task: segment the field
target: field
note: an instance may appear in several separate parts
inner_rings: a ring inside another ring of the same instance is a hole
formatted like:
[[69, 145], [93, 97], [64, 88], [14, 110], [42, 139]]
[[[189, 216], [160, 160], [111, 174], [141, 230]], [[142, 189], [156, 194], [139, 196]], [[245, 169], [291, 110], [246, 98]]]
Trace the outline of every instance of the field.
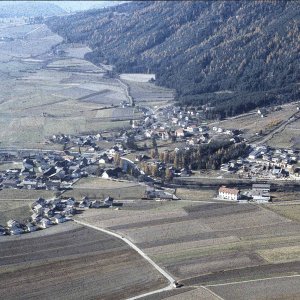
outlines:
[[[106, 69], [98, 67], [83, 59], [83, 54], [90, 50], [84, 45], [64, 45], [66, 56], [62, 57], [55, 55], [51, 52], [51, 47], [60, 43], [62, 39], [48, 30], [44, 25], [24, 25], [0, 29], [6, 36], [10, 36], [15, 39], [10, 42], [0, 42], [0, 85], [2, 92], [0, 98], [1, 117], [0, 124], [3, 129], [0, 134], [0, 141], [2, 146], [34, 147], [45, 147], [44, 143], [45, 137], [60, 133], [77, 133], [110, 129], [125, 128], [129, 126], [128, 120], [133, 118], [133, 111], [123, 114], [119, 111], [114, 112], [112, 107], [106, 116], [97, 114], [101, 108], [119, 104], [127, 99], [125, 90], [116, 79], [105, 78]], [[125, 116], [118, 121], [120, 115]]]
[[[266, 117], [262, 118], [255, 112], [251, 114], [247, 114], [222, 121], [211, 123], [216, 126], [227, 129], [233, 129], [233, 128], [242, 130], [245, 134], [245, 137], [248, 138], [254, 135], [260, 130], [263, 130], [263, 132], [268, 131], [273, 128], [271, 124], [279, 123], [288, 119], [296, 112], [297, 103], [291, 104], [283, 105], [281, 110], [267, 113]], [[287, 138], [281, 139], [284, 134], [279, 134], [277, 140], [277, 135], [275, 135], [276, 141], [272, 142], [272, 139], [270, 142], [274, 147], [279, 138], [281, 141], [281, 145], [276, 144], [276, 147], [283, 147], [288, 146], [289, 143], [285, 143]], [[288, 131], [292, 136], [296, 134], [291, 131], [288, 125], [285, 133]], [[295, 123], [293, 123], [289, 126], [293, 127]]]
[[[289, 219], [300, 222], [300, 204], [298, 203], [296, 204], [277, 204], [279, 205], [274, 204], [270, 205], [266, 205], [266, 209], [267, 208], [273, 211], [278, 214], [283, 216]], [[299, 199], [300, 198], [296, 199], [299, 200]]]
[[123, 80], [129, 87], [130, 93], [134, 100], [137, 105], [143, 105], [156, 108], [156, 106], [161, 106], [173, 101], [174, 99], [174, 91], [170, 89], [162, 87], [157, 86], [153, 83], [148, 82], [141, 80], [133, 80], [131, 77], [129, 81], [126, 76], [127, 80]]
[[1, 297], [7, 299], [113, 299], [122, 299], [160, 288], [167, 284], [164, 278], [149, 264], [139, 255], [126, 244], [120, 240], [98, 231], [80, 226], [72, 222], [67, 223], [41, 231], [17, 237], [1, 237], [0, 242], [0, 287]]
[[214, 200], [212, 199], [216, 197], [216, 190], [212, 189], [200, 189], [202, 190], [197, 189], [177, 188], [176, 191], [176, 196], [183, 200], [203, 201], [209, 201]]
[[276, 299], [295, 300], [299, 298], [300, 290], [299, 286], [300, 277], [288, 277], [284, 278], [272, 279], [250, 282], [229, 284], [230, 285], [223, 285], [207, 287], [224, 299], [230, 299], [241, 300], [245, 299], [249, 300], [266, 299]]
[[[90, 210], [76, 217], [96, 226], [107, 228], [126, 236], [149, 255], [156, 262], [188, 287], [213, 285], [250, 280], [258, 280], [268, 277], [274, 277], [300, 274], [300, 262], [298, 253], [300, 240], [299, 230], [300, 224], [259, 206], [250, 204], [210, 203], [203, 203], [195, 201], [175, 201], [171, 202], [139, 201], [140, 202], [124, 203], [122, 210]], [[190, 299], [198, 299], [196, 295]], [[165, 296], [160, 299], [169, 299]]]
[[6, 225], [6, 222], [10, 219], [15, 219], [21, 221], [30, 217], [31, 213], [30, 206], [34, 201], [40, 197], [46, 198], [51, 198], [55, 195], [52, 192], [48, 191], [23, 190], [5, 189], [0, 191], [0, 225]]
[[285, 129], [279, 133], [274, 135], [272, 139], [268, 142], [268, 145], [275, 147], [280, 147], [284, 148], [285, 147], [289, 148], [294, 147], [298, 149], [300, 149], [300, 137], [299, 139], [300, 133], [300, 121], [298, 118], [298, 120], [288, 125], [287, 125]]
[[116, 200], [133, 199], [140, 199], [144, 194], [145, 190], [145, 186], [137, 183], [128, 182], [124, 182], [109, 180], [98, 178], [83, 178], [73, 185], [73, 190], [67, 191], [63, 194], [66, 197], [73, 197], [76, 199], [80, 199], [85, 196], [87, 196], [93, 199], [102, 199], [108, 196], [115, 198]]

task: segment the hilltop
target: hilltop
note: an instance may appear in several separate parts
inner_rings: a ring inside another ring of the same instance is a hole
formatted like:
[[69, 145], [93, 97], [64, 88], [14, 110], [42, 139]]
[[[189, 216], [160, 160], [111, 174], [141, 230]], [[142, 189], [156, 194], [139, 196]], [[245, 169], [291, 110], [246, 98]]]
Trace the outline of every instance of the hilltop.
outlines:
[[202, 2], [184, 1], [172, 2], [159, 1], [155, 2], [133, 2], [102, 10], [96, 10], [50, 20], [48, 24], [50, 28], [64, 37], [68, 41], [87, 43], [94, 51], [86, 57], [95, 63], [108, 62], [116, 65], [118, 71], [135, 72], [153, 72], [157, 74], [157, 84], [177, 89], [177, 98], [181, 104], [201, 105], [209, 102], [217, 108], [211, 113], [211, 117], [234, 115], [248, 111], [258, 106], [286, 102], [299, 99], [299, 70], [295, 67], [299, 54], [297, 50], [299, 45], [299, 18], [300, 7], [296, 1], [276, 1], [268, 2], [236, 1]]

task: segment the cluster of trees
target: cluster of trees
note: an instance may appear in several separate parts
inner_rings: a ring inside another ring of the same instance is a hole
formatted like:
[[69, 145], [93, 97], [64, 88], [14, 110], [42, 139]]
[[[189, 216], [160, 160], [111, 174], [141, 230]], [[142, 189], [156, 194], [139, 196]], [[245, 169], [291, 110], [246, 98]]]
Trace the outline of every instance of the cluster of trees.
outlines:
[[281, 103], [297, 99], [299, 95], [298, 83], [300, 71], [297, 67], [299, 39], [299, 25], [300, 7], [296, 1], [173, 1], [133, 2], [102, 10], [81, 13], [61, 18], [53, 18], [48, 21], [49, 27], [64, 37], [66, 41], [87, 43], [94, 51], [87, 54], [87, 58], [95, 63], [108, 62], [115, 65], [118, 72], [156, 72], [156, 83], [176, 89], [178, 101], [182, 104], [197, 106], [210, 102], [216, 109], [207, 115], [212, 118], [230, 116], [248, 111], [253, 108], [271, 103]]
[[154, 149], [150, 151], [150, 155], [154, 158], [158, 159], [161, 163], [153, 163], [141, 162], [140, 167], [146, 174], [166, 179], [170, 179], [172, 176], [172, 172], [169, 167], [172, 166], [176, 169], [185, 169], [183, 168], [194, 170], [207, 169], [211, 169], [215, 170], [220, 169], [221, 164], [226, 163], [233, 159], [243, 156], [248, 153], [249, 149], [245, 143], [233, 144], [229, 142], [221, 142], [219, 143], [203, 144], [188, 150], [172, 151], [162, 151], [160, 152]]

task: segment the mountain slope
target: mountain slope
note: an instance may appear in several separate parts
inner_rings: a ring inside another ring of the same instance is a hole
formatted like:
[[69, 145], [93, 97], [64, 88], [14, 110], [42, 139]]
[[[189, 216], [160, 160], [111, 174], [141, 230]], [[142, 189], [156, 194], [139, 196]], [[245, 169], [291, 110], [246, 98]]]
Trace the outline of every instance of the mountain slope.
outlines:
[[300, 7], [296, 1], [209, 1], [205, 2], [181, 1], [160, 1], [150, 2], [133, 2], [102, 10], [86, 12], [62, 18], [55, 18], [47, 22], [49, 26], [69, 41], [87, 43], [94, 51], [86, 57], [96, 63], [107, 61], [115, 65], [119, 71], [134, 72], [153, 72], [157, 74], [157, 83], [177, 90], [177, 99], [183, 104], [201, 105], [209, 102], [217, 108], [209, 113], [212, 117], [221, 117], [241, 113], [253, 108], [271, 103], [280, 103], [299, 99], [299, 67], [298, 69], [300, 37], [299, 30]]

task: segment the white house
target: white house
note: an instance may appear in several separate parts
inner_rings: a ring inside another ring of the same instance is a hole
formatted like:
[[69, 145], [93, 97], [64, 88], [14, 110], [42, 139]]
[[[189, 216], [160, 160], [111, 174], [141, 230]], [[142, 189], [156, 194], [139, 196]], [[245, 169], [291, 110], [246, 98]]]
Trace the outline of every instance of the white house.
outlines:
[[219, 189], [219, 198], [227, 200], [236, 200], [236, 201], [240, 199], [241, 198], [239, 190], [234, 188], [228, 188], [225, 186], [221, 186]]
[[43, 220], [42, 218], [38, 224], [39, 227], [43, 229], [44, 229], [48, 228], [51, 224], [51, 221], [49, 219], [43, 218]]
[[26, 227], [27, 232], [33, 232], [37, 230], [37, 226], [36, 226], [33, 224], [29, 222], [25, 225]]
[[61, 215], [62, 214], [57, 214], [52, 217], [54, 218], [51, 218], [52, 222], [55, 224], [57, 224], [62, 223], [66, 221], [66, 217]]

